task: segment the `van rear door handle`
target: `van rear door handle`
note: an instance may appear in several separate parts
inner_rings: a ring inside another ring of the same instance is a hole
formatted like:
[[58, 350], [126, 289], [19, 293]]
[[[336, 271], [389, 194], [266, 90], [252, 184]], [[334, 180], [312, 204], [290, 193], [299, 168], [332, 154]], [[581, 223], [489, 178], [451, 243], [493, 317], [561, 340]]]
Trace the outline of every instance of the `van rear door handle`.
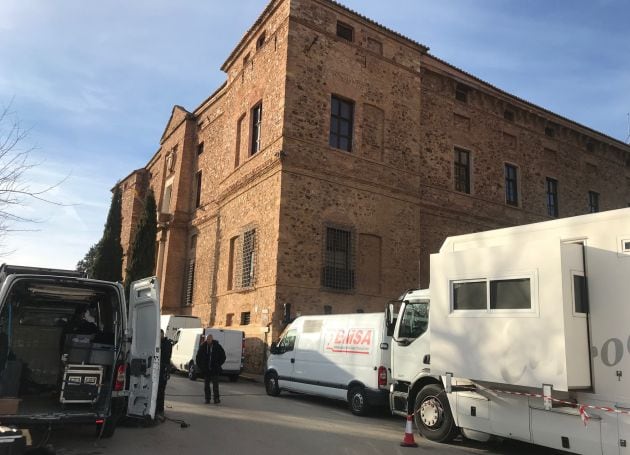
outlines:
[[295, 359], [293, 358], [292, 357], [290, 361], [292, 362], [290, 363], [295, 363]]

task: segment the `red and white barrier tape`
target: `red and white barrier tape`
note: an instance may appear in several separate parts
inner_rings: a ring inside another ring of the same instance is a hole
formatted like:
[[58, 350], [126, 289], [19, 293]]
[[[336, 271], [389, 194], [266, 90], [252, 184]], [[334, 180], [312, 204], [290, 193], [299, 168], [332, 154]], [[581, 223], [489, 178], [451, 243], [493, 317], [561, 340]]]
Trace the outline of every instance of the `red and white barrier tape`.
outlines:
[[522, 396], [534, 398], [540, 398], [554, 402], [571, 406], [578, 409], [579, 414], [585, 427], [590, 419], [590, 416], [585, 409], [590, 409], [613, 413], [626, 415], [630, 415], [630, 411], [623, 410], [602, 406], [589, 405], [567, 401], [541, 394], [509, 391], [494, 389], [488, 389], [477, 386], [477, 388], [490, 392], [512, 395]]

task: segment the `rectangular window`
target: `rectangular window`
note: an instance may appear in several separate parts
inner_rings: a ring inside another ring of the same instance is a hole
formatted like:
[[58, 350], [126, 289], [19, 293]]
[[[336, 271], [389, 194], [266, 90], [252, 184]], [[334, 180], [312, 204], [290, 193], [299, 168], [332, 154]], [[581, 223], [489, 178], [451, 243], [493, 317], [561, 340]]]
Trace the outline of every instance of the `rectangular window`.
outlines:
[[558, 181], [552, 178], [546, 178], [547, 192], [547, 205], [548, 215], [552, 217], [559, 217], [558, 198]]
[[245, 288], [254, 286], [255, 262], [256, 232], [256, 229], [252, 229], [244, 233], [243, 237], [242, 252], [242, 266], [241, 287]]
[[490, 310], [520, 309], [531, 309], [530, 278], [518, 278], [520, 279], [496, 280], [489, 281], [490, 289]]
[[573, 277], [573, 283], [574, 309], [575, 313], [588, 313], [588, 301], [586, 285], [586, 278], [580, 275], [574, 274]]
[[338, 21], [337, 24], [337, 36], [348, 41], [353, 42], [354, 40], [354, 28], [349, 25]]
[[228, 267], [228, 276], [227, 289], [231, 291], [234, 287], [234, 279], [235, 259], [236, 243], [239, 237], [235, 237], [230, 240], [229, 248]]
[[599, 212], [599, 193], [593, 191], [589, 191], [588, 195], [589, 197], [589, 213], [595, 213]]
[[453, 300], [453, 310], [485, 310], [487, 307], [487, 300], [486, 281], [469, 281], [467, 282], [456, 282], [452, 284]]
[[470, 88], [465, 85], [460, 83], [457, 83], [455, 93], [455, 98], [459, 101], [466, 103], [468, 102], [468, 97], [469, 89]]
[[197, 155], [201, 155], [203, 153], [204, 149], [204, 142], [200, 142], [198, 145], [197, 150]]
[[258, 50], [261, 48], [262, 48], [266, 41], [266, 35], [264, 31], [259, 37], [256, 42], [256, 50]]
[[555, 129], [552, 127], [546, 127], [545, 130], [545, 135], [552, 138], [555, 137]]
[[514, 112], [509, 110], [505, 110], [504, 113], [504, 119], [510, 122], [514, 122]]
[[228, 327], [233, 325], [233, 321], [234, 313], [230, 313], [226, 314], [226, 326], [228, 326]]
[[332, 147], [350, 152], [352, 148], [353, 116], [354, 110], [354, 102], [332, 95], [331, 100], [331, 112], [330, 129], [329, 144]]
[[452, 288], [453, 310], [481, 310], [485, 311], [498, 310], [531, 310], [533, 306], [531, 294], [531, 278], [510, 278], [508, 279], [499, 279], [468, 281], [456, 281], [452, 283]]
[[189, 262], [187, 274], [186, 296], [185, 297], [185, 305], [188, 306], [192, 305], [193, 299], [194, 287], [195, 265], [195, 260], [191, 259]]
[[352, 234], [350, 231], [328, 227], [327, 226], [326, 230], [324, 267], [322, 277], [322, 285], [327, 288], [342, 290], [353, 290], [355, 281], [352, 250]]
[[196, 182], [195, 207], [198, 208], [201, 206], [201, 202], [202, 180], [202, 172], [201, 170], [197, 172], [196, 177]]
[[455, 149], [454, 162], [454, 167], [455, 189], [457, 191], [470, 194], [470, 152], [460, 149]]
[[513, 206], [518, 206], [518, 190], [517, 171], [517, 167], [513, 165], [509, 164], [505, 164], [505, 183], [506, 199], [506, 203]]
[[162, 213], [170, 213], [170, 208], [172, 192], [172, 185], [168, 185], [165, 189], [162, 204]]
[[237, 122], [236, 148], [235, 153], [235, 159], [234, 168], [238, 167], [240, 163], [241, 151], [241, 146], [243, 134], [243, 127], [245, 124], [245, 114], [243, 114]]
[[241, 312], [240, 319], [240, 325], [249, 325], [250, 323], [250, 312]]
[[252, 135], [251, 150], [250, 154], [253, 155], [261, 150], [261, 138], [262, 116], [262, 103], [258, 103], [251, 111], [252, 121]]

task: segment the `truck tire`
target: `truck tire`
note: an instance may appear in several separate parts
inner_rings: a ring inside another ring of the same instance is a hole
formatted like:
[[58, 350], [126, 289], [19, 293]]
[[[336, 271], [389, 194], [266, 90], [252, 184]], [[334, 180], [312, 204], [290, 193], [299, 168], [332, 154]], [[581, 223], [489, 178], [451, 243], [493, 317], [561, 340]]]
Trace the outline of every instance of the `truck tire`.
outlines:
[[187, 374], [188, 378], [192, 381], [195, 381], [197, 378], [197, 374], [194, 362], [192, 361], [191, 360], [188, 366], [188, 370]]
[[414, 421], [421, 435], [430, 440], [438, 442], [448, 442], [455, 438], [458, 434], [458, 429], [455, 424], [445, 391], [438, 384], [429, 384], [421, 389], [416, 398], [414, 406]]
[[266, 393], [271, 396], [280, 396], [280, 391], [277, 373], [271, 372], [266, 374], [264, 379], [265, 385]]
[[362, 386], [354, 386], [349, 389], [348, 395], [348, 400], [350, 409], [352, 413], [359, 416], [363, 416], [367, 414], [369, 410], [368, 402], [367, 397], [365, 390]]

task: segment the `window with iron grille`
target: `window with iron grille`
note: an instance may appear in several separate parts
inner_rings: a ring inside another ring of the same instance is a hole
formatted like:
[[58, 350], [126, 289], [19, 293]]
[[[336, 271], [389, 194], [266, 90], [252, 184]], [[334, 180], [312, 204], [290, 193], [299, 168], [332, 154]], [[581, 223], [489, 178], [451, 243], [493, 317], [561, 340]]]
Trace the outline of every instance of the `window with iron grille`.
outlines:
[[547, 190], [547, 203], [548, 215], [552, 217], [558, 217], [559, 210], [558, 205], [558, 181], [552, 178], [546, 178]]
[[201, 170], [197, 172], [196, 177], [196, 181], [195, 208], [199, 208], [201, 206], [201, 202], [202, 180], [202, 172]]
[[354, 40], [354, 28], [349, 25], [338, 21], [337, 24], [337, 36], [351, 42]]
[[194, 286], [195, 264], [195, 260], [191, 259], [189, 262], [187, 274], [186, 294], [185, 299], [185, 305], [188, 306], [192, 305], [193, 300]]
[[252, 130], [251, 155], [255, 154], [261, 150], [261, 138], [262, 116], [262, 103], [258, 103], [251, 111], [252, 119]]
[[513, 165], [509, 164], [505, 164], [505, 180], [506, 202], [508, 205], [518, 206], [518, 192], [517, 171], [517, 167]]
[[330, 227], [326, 227], [325, 251], [323, 272], [322, 275], [322, 285], [327, 288], [342, 290], [350, 290], [354, 289], [355, 277], [354, 273], [352, 235], [352, 231]]
[[470, 194], [470, 152], [460, 149], [455, 149], [454, 162], [454, 167], [455, 189], [457, 191]]
[[353, 116], [354, 108], [354, 102], [332, 95], [331, 100], [331, 114], [330, 127], [329, 144], [332, 147], [350, 152], [352, 148]]
[[256, 244], [256, 229], [248, 230], [243, 234], [242, 251], [242, 261], [241, 287], [245, 288], [254, 286], [255, 262], [256, 256], [255, 252]]
[[589, 213], [595, 213], [599, 212], [599, 193], [593, 191], [589, 191]]
[[229, 313], [227, 314], [226, 315], [226, 326], [231, 326], [233, 325], [233, 321], [234, 313]]
[[468, 102], [468, 94], [470, 89], [466, 85], [459, 83], [457, 83], [455, 93], [455, 98], [459, 101], [466, 103]]
[[240, 325], [249, 325], [250, 323], [250, 312], [241, 312], [241, 318]]

